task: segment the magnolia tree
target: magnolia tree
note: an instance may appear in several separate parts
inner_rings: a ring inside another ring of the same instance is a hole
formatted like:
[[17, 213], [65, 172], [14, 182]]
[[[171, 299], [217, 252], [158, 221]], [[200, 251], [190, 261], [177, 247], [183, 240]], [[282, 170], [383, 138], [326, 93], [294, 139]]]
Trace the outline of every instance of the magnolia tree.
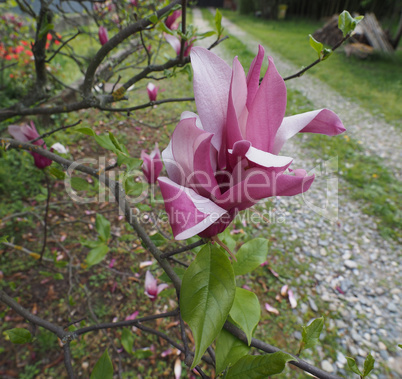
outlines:
[[[298, 133], [319, 133], [334, 137], [346, 129], [336, 114], [326, 108], [285, 118], [286, 96], [285, 80], [298, 76], [327, 57], [348, 38], [358, 21], [345, 12], [340, 16], [339, 26], [345, 36], [331, 51], [310, 36], [310, 44], [317, 51], [318, 59], [303, 70], [285, 79], [279, 75], [272, 58], [268, 57], [268, 69], [262, 77], [261, 69], [267, 54], [261, 45], [247, 74], [236, 56], [231, 67], [211, 50], [224, 39], [220, 13], [215, 14], [216, 31], [202, 34], [186, 24], [186, 1], [159, 2], [115, 1], [81, 3], [89, 26], [78, 28], [63, 8], [51, 9], [49, 1], [41, 0], [38, 13], [26, 1], [16, 2], [25, 13], [35, 20], [34, 32], [19, 39], [17, 30], [14, 38], [1, 42], [2, 72], [25, 57], [32, 57], [35, 67], [26, 84], [26, 91], [6, 108], [0, 110], [0, 117], [12, 138], [3, 136], [1, 142], [4, 150], [26, 150], [33, 156], [35, 169], [44, 171], [48, 188], [52, 177], [63, 179], [72, 199], [82, 183], [71, 174], [78, 171], [92, 176], [109, 189], [114, 196], [122, 214], [173, 285], [178, 306], [168, 312], [142, 315], [137, 312], [122, 321], [81, 325], [79, 320], [67, 319], [57, 323], [31, 312], [2, 289], [0, 299], [28, 322], [31, 327], [8, 329], [9, 343], [27, 343], [35, 337], [35, 325], [44, 328], [57, 336], [64, 352], [64, 364], [69, 378], [74, 378], [77, 362], [72, 362], [70, 343], [94, 331], [135, 326], [144, 332], [156, 335], [181, 352], [190, 376], [237, 378], [262, 378], [281, 373], [288, 363], [320, 378], [337, 378], [302, 360], [300, 354], [317, 343], [325, 321], [321, 317], [303, 328], [301, 344], [292, 354], [252, 337], [260, 319], [260, 303], [256, 293], [236, 285], [236, 278], [251, 272], [266, 261], [269, 241], [261, 238], [249, 240], [236, 250], [222, 234], [238, 213], [253, 206], [263, 199], [275, 196], [294, 196], [308, 190], [315, 179], [303, 169], [292, 167], [292, 158], [278, 154], [286, 141]], [[132, 112], [166, 102], [195, 100], [197, 112], [183, 112], [168, 144], [161, 153], [157, 143], [150, 155], [144, 150], [138, 158], [113, 134], [96, 134], [93, 129], [75, 124], [59, 126], [43, 133], [30, 116], [63, 114], [91, 108], [109, 112]], [[151, 235], [140, 221], [141, 195], [134, 202], [129, 196], [138, 183], [137, 172], [141, 168], [150, 194], [159, 186], [174, 239], [189, 241], [175, 250], [167, 251], [155, 235]], [[45, 142], [48, 137], [69, 127], [88, 136], [115, 155], [115, 164], [96, 170], [86, 160], [74, 161], [66, 158], [67, 149], [58, 143], [48, 148]], [[194, 98], [171, 98], [159, 101], [157, 81], [191, 68], [193, 73]], [[95, 224], [99, 240], [91, 243], [85, 266], [89, 267], [101, 263], [108, 253], [111, 234], [111, 222], [98, 213]], [[73, 61], [83, 76], [72, 86], [65, 85], [57, 76], [57, 67], [52, 65], [53, 59], [60, 55]], [[74, 51], [73, 39], [84, 33], [100, 42], [100, 47], [90, 58], [81, 56]], [[162, 318], [177, 320], [181, 330], [181, 340], [146, 325], [148, 321]], [[113, 378], [114, 367], [106, 349], [92, 370], [91, 378]], [[145, 276], [145, 294], [153, 302], [168, 285], [160, 282], [148, 270]], [[149, 102], [130, 104], [133, 98], [127, 94], [138, 82], [147, 87]], [[362, 377], [366, 377], [373, 367], [373, 359], [369, 356], [361, 373], [351, 357], [350, 369]], [[43, 249], [37, 253], [29, 253], [40, 261], [46, 261], [47, 196]], [[216, 42], [208, 49], [194, 46], [195, 41], [216, 34]], [[9, 13], [5, 13], [16, 29], [24, 27], [27, 17], [19, 20]], [[165, 43], [172, 45], [174, 58], [161, 56], [160, 52]], [[190, 263], [180, 262], [178, 255], [191, 250], [195, 252]], [[281, 292], [295, 307], [295, 297], [285, 285]], [[135, 73], [122, 81], [119, 73], [123, 66]], [[122, 344], [132, 350], [132, 338], [123, 332]], [[55, 24], [63, 20], [66, 24], [64, 31], [56, 31]], [[181, 365], [178, 359], [174, 376], [181, 377]], [[68, 91], [75, 96], [55, 97], [56, 93]], [[3, 236], [1, 242], [8, 247], [16, 246]], [[113, 169], [117, 167], [123, 172], [117, 181]], [[178, 269], [177, 262], [186, 265], [186, 271]], [[71, 330], [61, 325], [68, 324], [77, 326]], [[277, 311], [267, 304], [267, 311]], [[193, 338], [187, 338], [189, 328]], [[164, 166], [167, 176], [161, 175]]]

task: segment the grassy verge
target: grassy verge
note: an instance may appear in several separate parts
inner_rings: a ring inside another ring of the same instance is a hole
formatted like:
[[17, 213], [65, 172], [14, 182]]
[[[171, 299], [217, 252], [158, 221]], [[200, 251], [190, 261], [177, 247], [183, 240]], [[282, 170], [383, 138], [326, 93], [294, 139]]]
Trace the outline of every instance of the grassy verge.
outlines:
[[[348, 58], [344, 55], [336, 52], [327, 60], [309, 71], [313, 75], [319, 78], [343, 95], [357, 101], [365, 108], [376, 115], [383, 116], [389, 122], [399, 125], [402, 118], [402, 107], [400, 107], [400, 95], [402, 91], [402, 81], [398, 78], [402, 78], [402, 51], [400, 48], [394, 56], [374, 55], [365, 60], [360, 60], [353, 57]], [[296, 20], [276, 21], [259, 19], [252, 16], [243, 16], [223, 9], [223, 15], [240, 26], [249, 34], [279, 53], [284, 57], [301, 67], [306, 66], [316, 59], [316, 54], [311, 48], [308, 41], [308, 35], [321, 27], [322, 23], [303, 20]]]

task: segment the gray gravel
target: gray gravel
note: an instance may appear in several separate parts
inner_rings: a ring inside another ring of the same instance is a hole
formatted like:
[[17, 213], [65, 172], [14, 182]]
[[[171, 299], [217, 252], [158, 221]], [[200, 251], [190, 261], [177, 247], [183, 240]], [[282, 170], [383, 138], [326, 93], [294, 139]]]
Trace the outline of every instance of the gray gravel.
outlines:
[[[317, 178], [309, 191], [300, 196], [274, 198], [275, 213], [268, 233], [271, 237], [278, 233], [275, 247], [281, 249], [290, 241], [296, 241], [294, 258], [295, 264], [309, 263], [309, 270], [297, 278], [299, 286], [293, 288], [297, 296], [307, 292], [308, 304], [300, 302], [295, 312], [300, 315], [310, 308], [319, 318], [321, 306], [331, 310], [334, 316], [328, 327], [336, 329], [342, 351], [338, 351], [335, 362], [318, 347], [323, 369], [349, 377], [351, 372], [345, 371], [346, 363], [345, 355], [356, 357], [360, 365], [370, 351], [376, 360], [375, 373], [369, 378], [402, 378], [402, 350], [396, 346], [402, 342], [402, 330], [401, 247], [395, 241], [383, 239], [377, 232], [375, 219], [361, 212], [362, 204], [347, 197], [346, 184], [336, 174], [336, 160], [331, 163], [315, 161], [299, 142], [308, 135], [287, 142], [280, 153], [294, 158], [293, 167], [301, 167], [315, 172]], [[370, 114], [354, 103], [349, 102], [322, 82], [306, 74], [300, 79], [288, 81], [287, 86], [300, 91], [313, 103], [316, 109], [325, 107], [335, 111], [342, 119], [349, 135], [361, 141], [368, 154], [374, 154], [385, 159], [384, 163], [396, 174], [400, 174], [401, 162], [400, 152], [401, 138], [393, 126]], [[227, 31], [246, 42], [252, 52], [256, 52], [258, 43], [229, 21], [223, 18], [223, 24]], [[298, 69], [273, 52], [275, 63], [282, 75], [294, 74]], [[194, 22], [200, 30], [208, 30], [209, 26], [202, 18], [199, 10], [194, 9]], [[227, 57], [223, 45], [213, 50], [230, 64], [233, 57]], [[256, 227], [264, 234], [267, 226], [257, 223]], [[379, 363], [383, 363], [392, 370], [389, 374]], [[204, 47], [214, 42], [203, 40]], [[316, 283], [306, 288], [308, 281]], [[268, 53], [269, 48], [264, 46]]]

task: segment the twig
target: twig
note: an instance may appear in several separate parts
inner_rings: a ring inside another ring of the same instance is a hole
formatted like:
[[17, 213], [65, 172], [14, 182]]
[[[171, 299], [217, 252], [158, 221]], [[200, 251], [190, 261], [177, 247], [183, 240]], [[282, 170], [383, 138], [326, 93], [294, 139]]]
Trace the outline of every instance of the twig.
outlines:
[[121, 327], [134, 326], [138, 327], [137, 323], [138, 324], [142, 322], [163, 318], [178, 316], [179, 311], [176, 308], [176, 310], [159, 314], [147, 316], [133, 320], [129, 320], [111, 323], [104, 323], [83, 328], [76, 330], [73, 334], [81, 335], [89, 332], [111, 328]]
[[[302, 76], [304, 73], [322, 61], [322, 59], [317, 59], [311, 64], [298, 72], [297, 73], [290, 76], [284, 78], [283, 80], [285, 81]], [[342, 45], [350, 36], [350, 34], [349, 34], [346, 36], [333, 47], [332, 48], [331, 50], [334, 51]]]
[[[187, 0], [182, 0], [182, 22], [181, 24], [182, 28], [181, 32], [182, 30], [183, 37], [186, 33], [186, 20], [187, 4]], [[185, 46], [186, 40], [183, 38], [182, 38], [180, 43], [181, 43], [180, 56], [180, 60], [182, 63], [183, 59], [185, 50]]]
[[204, 245], [206, 242], [202, 239], [186, 246], [184, 246], [180, 248], [173, 251], [161, 254], [161, 259], [164, 259], [172, 256], [177, 254], [185, 252], [197, 247]]
[[188, 97], [184, 98], [177, 98], [160, 100], [156, 101], [152, 101], [141, 105], [131, 107], [123, 108], [114, 108], [102, 107], [98, 107], [98, 109], [106, 111], [123, 112], [128, 112], [146, 108], [149, 107], [153, 107], [154, 105], [158, 105], [166, 103], [177, 102], [194, 101], [194, 97]]
[[[10, 247], [15, 249], [16, 250], [21, 251], [29, 255], [35, 259], [37, 259], [39, 258], [39, 254], [31, 251], [22, 246], [16, 245], [10, 242], [3, 242], [3, 244]], [[43, 261], [53, 262], [53, 260], [49, 258], [43, 258]]]
[[54, 52], [52, 56], [45, 61], [47, 63], [49, 63], [60, 51], [60, 50], [72, 40], [76, 38], [81, 32], [80, 29], [77, 33], [61, 44], [61, 46]]
[[66, 125], [56, 129], [49, 132], [47, 132], [41, 135], [33, 140], [30, 141], [30, 143], [33, 143], [39, 140], [49, 136], [61, 130], [62, 130], [73, 127], [78, 125], [83, 121], [81, 120], [80, 120], [73, 124], [67, 125]]
[[208, 50], [210, 50], [215, 47], [221, 43], [225, 40], [229, 38], [229, 36], [226, 36], [222, 38], [217, 40], [211, 45], [208, 48]]
[[75, 379], [74, 370], [73, 372], [72, 363], [72, 358], [71, 354], [70, 343], [68, 342], [63, 345], [64, 355], [64, 361], [65, 365], [68, 375], [69, 379]]
[[[326, 372], [316, 367], [311, 365], [292, 354], [289, 354], [294, 356], [295, 360], [288, 363], [299, 368], [321, 379], [342, 379], [335, 375]], [[274, 353], [279, 351], [284, 352], [283, 350], [259, 340], [254, 338], [252, 338], [250, 346], [251, 346], [268, 353]], [[245, 333], [234, 325], [228, 322], [226, 322], [223, 327], [233, 335], [248, 345], [248, 341]]]
[[63, 330], [62, 328], [31, 313], [19, 304], [12, 298], [6, 294], [3, 290], [0, 290], [0, 301], [1, 301], [9, 306], [14, 310], [20, 315], [32, 323], [42, 327], [52, 332], [62, 340], [68, 333]]

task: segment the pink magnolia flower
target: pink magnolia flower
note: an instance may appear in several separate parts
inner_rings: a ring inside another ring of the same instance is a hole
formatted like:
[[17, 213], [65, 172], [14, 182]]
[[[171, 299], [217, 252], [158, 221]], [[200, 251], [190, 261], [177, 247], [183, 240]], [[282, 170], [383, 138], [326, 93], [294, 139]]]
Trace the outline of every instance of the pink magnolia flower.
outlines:
[[[167, 42], [172, 46], [175, 51], [177, 55], [180, 55], [181, 47], [181, 40], [175, 36], [164, 32], [164, 36]], [[193, 38], [188, 41], [185, 42], [184, 47], [184, 51], [183, 56], [185, 57], [189, 55], [191, 50], [193, 46], [194, 38]]]
[[192, 47], [191, 58], [194, 74], [194, 93], [198, 114], [184, 111], [167, 148], [163, 151], [162, 156], [169, 176], [158, 179], [165, 203], [165, 207], [175, 238], [179, 240], [189, 238], [197, 234], [203, 237], [212, 237], [222, 232], [230, 223], [239, 211], [249, 208], [262, 199], [273, 196], [293, 196], [308, 190], [314, 179], [314, 175], [308, 176], [304, 169], [288, 170], [293, 158], [277, 155], [285, 141], [299, 132], [321, 133], [332, 136], [345, 131], [344, 126], [336, 114], [326, 109], [309, 112], [284, 118], [286, 106], [286, 89], [284, 81], [275, 68], [273, 60], [269, 57], [269, 68], [259, 86], [260, 71], [265, 52], [262, 46], [252, 63], [247, 76], [236, 56], [233, 62], [233, 69], [213, 53], [201, 47]]
[[157, 285], [157, 281], [151, 273], [152, 272], [148, 271], [146, 272], [145, 283], [145, 294], [153, 301], [155, 301], [159, 293], [168, 287], [168, 285], [166, 284], [161, 284]]
[[147, 88], [147, 90], [150, 102], [151, 101], [156, 101], [157, 95], [159, 90], [159, 86], [157, 87], [152, 83], [148, 83]]
[[108, 33], [106, 28], [100, 25], [98, 33], [100, 44], [103, 45], [107, 43], [109, 38], [108, 37]]
[[182, 11], [180, 10], [175, 10], [173, 13], [166, 18], [165, 23], [166, 27], [172, 30], [176, 30], [178, 27], [178, 22], [176, 22], [179, 17], [181, 17], [182, 13]]
[[151, 184], [155, 183], [163, 167], [163, 163], [162, 162], [159, 148], [157, 143], [155, 143], [155, 147], [153, 151], [149, 154], [146, 153], [146, 149], [141, 151], [141, 158], [143, 161], [142, 169], [148, 183]]
[[[9, 125], [8, 132], [17, 140], [23, 142], [28, 142], [35, 139], [39, 137], [39, 135], [33, 122], [31, 120], [30, 126], [27, 124], [21, 126], [15, 125]], [[52, 160], [49, 159], [35, 152], [30, 152], [34, 159], [34, 162], [37, 168], [42, 169], [52, 164]], [[46, 145], [42, 139], [40, 139], [32, 144], [38, 145], [45, 149], [47, 148]]]

